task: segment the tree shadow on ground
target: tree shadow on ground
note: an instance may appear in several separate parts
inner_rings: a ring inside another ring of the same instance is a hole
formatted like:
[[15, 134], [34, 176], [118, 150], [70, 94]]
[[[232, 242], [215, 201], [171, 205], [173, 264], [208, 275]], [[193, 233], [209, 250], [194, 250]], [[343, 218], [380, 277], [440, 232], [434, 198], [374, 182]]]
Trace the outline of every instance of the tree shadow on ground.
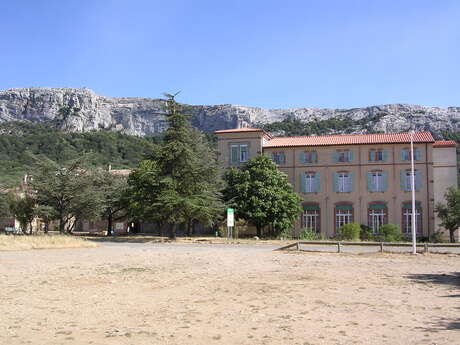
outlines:
[[[405, 277], [419, 284], [430, 285], [436, 284], [441, 285], [448, 286], [460, 289], [460, 272], [453, 272], [447, 274], [443, 273], [439, 274], [410, 274]], [[443, 330], [451, 330], [460, 331], [460, 319], [453, 320], [445, 318], [440, 315], [439, 321], [435, 323], [432, 327], [426, 329], [427, 331], [436, 332]], [[442, 297], [459, 298], [460, 294], [443, 295]]]
[[[424, 284], [434, 284], [447, 285], [460, 288], [460, 272], [452, 272], [454, 273], [444, 274], [410, 274], [405, 277], [417, 283]], [[459, 295], [454, 295], [457, 296]], [[453, 297], [455, 296], [450, 296]]]

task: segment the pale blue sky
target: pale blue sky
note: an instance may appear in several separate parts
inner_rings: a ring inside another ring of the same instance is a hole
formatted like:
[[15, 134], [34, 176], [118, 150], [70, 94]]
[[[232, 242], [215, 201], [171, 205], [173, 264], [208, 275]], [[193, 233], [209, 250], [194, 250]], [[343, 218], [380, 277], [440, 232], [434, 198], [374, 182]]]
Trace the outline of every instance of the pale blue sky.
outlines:
[[439, 106], [460, 106], [460, 1], [452, 0], [310, 1], [215, 1], [79, 0], [0, 0], [0, 89], [35, 86], [68, 87], [88, 87], [105, 96], [161, 97], [162, 93], [182, 90], [180, 101], [193, 104], [216, 104], [229, 103], [270, 108], [313, 107], [345, 108], [392, 103], [406, 103]]

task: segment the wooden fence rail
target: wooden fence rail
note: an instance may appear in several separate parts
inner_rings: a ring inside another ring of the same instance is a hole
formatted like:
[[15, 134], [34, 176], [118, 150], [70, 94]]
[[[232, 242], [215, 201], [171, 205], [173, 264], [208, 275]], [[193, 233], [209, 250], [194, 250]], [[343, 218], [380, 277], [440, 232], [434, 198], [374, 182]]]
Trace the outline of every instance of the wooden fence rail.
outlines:
[[[277, 249], [278, 250], [285, 250], [296, 246], [296, 250], [301, 250], [300, 245], [332, 245], [337, 246], [337, 252], [340, 253], [342, 252], [342, 246], [362, 246], [371, 247], [373, 246], [380, 247], [380, 252], [383, 252], [385, 247], [412, 247], [412, 243], [404, 242], [363, 242], [341, 241], [298, 241]], [[423, 248], [424, 252], [428, 253], [430, 248], [460, 248], [460, 243], [416, 243], [417, 248]]]

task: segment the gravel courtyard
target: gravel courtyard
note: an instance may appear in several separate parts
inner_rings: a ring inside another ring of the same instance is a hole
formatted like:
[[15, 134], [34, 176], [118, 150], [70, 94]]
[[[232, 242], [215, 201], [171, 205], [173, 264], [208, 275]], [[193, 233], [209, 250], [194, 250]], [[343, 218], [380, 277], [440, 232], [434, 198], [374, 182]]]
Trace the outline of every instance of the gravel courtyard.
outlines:
[[133, 344], [344, 344], [405, 344], [460, 344], [460, 256], [434, 254], [413, 256], [402, 254], [370, 254], [290, 253], [274, 251], [272, 246], [188, 244], [118, 244], [102, 244], [99, 248], [0, 252], [0, 344]]

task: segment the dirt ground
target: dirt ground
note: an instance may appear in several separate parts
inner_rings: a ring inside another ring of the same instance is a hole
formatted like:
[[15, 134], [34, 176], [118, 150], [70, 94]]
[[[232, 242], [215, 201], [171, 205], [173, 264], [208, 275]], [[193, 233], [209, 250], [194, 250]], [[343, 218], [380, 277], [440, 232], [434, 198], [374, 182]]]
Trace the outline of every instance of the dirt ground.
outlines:
[[117, 243], [89, 249], [41, 250], [0, 252], [0, 344], [110, 344], [311, 344], [405, 344], [460, 344], [460, 256], [454, 255], [343, 254], [278, 252], [267, 246], [191, 244], [123, 244]]

